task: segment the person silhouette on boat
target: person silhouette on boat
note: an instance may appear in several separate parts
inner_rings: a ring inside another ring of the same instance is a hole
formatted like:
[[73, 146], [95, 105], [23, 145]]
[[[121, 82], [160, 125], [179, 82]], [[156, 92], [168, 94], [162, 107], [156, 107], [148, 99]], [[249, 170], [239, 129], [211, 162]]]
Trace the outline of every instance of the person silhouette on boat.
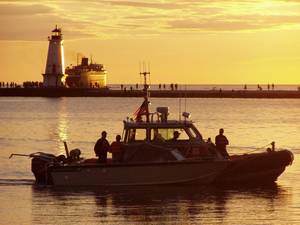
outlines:
[[98, 158], [98, 161], [102, 163], [106, 163], [107, 161], [107, 152], [108, 152], [110, 147], [109, 143], [106, 138], [107, 134], [106, 130], [101, 133], [101, 138], [99, 139], [98, 140], [95, 145], [94, 148], [95, 153]]
[[209, 137], [206, 142], [209, 146], [213, 146], [214, 148], [215, 145], [212, 141], [210, 137]]
[[161, 133], [158, 133], [160, 132], [156, 129], [154, 129], [154, 134], [153, 141], [156, 142], [163, 142], [166, 140], [162, 137]]
[[121, 162], [123, 157], [122, 145], [121, 140], [121, 136], [119, 135], [116, 136], [116, 141], [113, 142], [110, 147], [110, 151], [112, 154], [112, 158], [113, 162]]
[[180, 137], [180, 132], [176, 131], [174, 131], [173, 134], [173, 139], [172, 137], [171, 141], [178, 141], [179, 135]]
[[221, 153], [223, 157], [228, 158], [229, 158], [229, 155], [226, 149], [226, 147], [229, 143], [229, 142], [225, 135], [223, 135], [224, 131], [224, 130], [222, 127], [219, 131], [219, 136], [218, 134], [215, 138], [215, 141], [216, 149]]

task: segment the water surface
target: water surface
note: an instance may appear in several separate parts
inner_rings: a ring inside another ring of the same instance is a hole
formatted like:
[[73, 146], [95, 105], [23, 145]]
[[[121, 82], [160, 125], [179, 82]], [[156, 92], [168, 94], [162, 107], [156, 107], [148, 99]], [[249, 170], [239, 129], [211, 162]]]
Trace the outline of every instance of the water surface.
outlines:
[[[138, 224], [142, 223], [161, 224], [300, 224], [300, 201], [299, 162], [300, 142], [299, 136], [300, 130], [300, 101], [295, 99], [193, 99], [181, 100], [181, 109], [192, 112], [192, 117], [204, 138], [214, 137], [222, 126], [230, 142], [229, 152], [233, 154], [251, 152], [275, 140], [278, 148], [291, 148], [295, 155], [294, 163], [279, 179], [276, 184], [264, 187], [214, 187], [192, 186], [164, 186], [113, 188], [57, 188], [34, 185], [34, 180], [30, 170], [30, 160], [26, 158], [7, 159], [11, 153], [29, 153], [41, 151], [59, 154], [64, 152], [63, 140], [67, 141], [70, 149], [80, 148], [84, 157], [94, 157], [93, 146], [102, 130], [106, 130], [110, 141], [114, 140], [115, 135], [122, 133], [122, 120], [131, 115], [141, 104], [141, 98], [7, 98], [1, 97], [0, 103], [0, 224], [96, 224], [103, 222], [110, 224]], [[159, 106], [169, 106], [173, 118], [179, 118], [179, 99], [165, 99], [152, 99], [152, 110]]]

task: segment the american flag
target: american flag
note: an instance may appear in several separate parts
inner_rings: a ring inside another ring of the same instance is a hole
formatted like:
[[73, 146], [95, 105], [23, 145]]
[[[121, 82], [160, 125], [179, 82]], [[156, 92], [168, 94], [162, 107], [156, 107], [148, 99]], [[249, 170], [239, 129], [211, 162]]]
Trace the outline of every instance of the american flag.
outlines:
[[134, 119], [137, 121], [142, 121], [142, 115], [146, 115], [148, 112], [148, 102], [145, 100], [142, 104], [136, 111], [134, 114]]

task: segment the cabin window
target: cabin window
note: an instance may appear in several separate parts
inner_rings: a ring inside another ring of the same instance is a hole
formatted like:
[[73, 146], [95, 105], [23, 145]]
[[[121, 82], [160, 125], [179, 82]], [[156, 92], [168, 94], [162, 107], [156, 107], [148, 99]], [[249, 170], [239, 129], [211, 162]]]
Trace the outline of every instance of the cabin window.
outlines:
[[130, 129], [128, 132], [128, 137], [127, 135], [128, 141], [128, 142], [139, 141], [145, 141], [147, 137], [146, 132], [147, 134], [146, 129]]
[[180, 134], [177, 140], [188, 140], [190, 139], [189, 136], [184, 129], [178, 129], [170, 128], [168, 129], [151, 129], [151, 141], [172, 141], [174, 136], [174, 132], [176, 131], [180, 133]]
[[157, 142], [162, 141], [168, 140], [168, 129], [151, 129], [151, 141]]
[[178, 131], [180, 134], [178, 138], [178, 140], [189, 140], [190, 138], [188, 134], [187, 134], [185, 129], [174, 129], [174, 131]]

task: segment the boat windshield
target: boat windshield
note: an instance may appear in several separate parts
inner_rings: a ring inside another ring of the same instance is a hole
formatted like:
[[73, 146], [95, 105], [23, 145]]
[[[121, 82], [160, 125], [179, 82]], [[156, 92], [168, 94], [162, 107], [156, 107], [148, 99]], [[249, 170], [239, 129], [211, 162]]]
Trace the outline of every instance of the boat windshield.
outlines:
[[127, 133], [125, 142], [141, 141], [145, 141], [147, 138], [147, 130], [145, 129], [139, 129], [133, 128], [128, 130], [128, 135]]
[[188, 134], [185, 129], [173, 128], [163, 128], [161, 129], [157, 128], [153, 128], [155, 129], [151, 129], [151, 141], [169, 141], [173, 140], [174, 136], [175, 133], [179, 133], [178, 139], [177, 137], [176, 140], [190, 140], [190, 136]]
[[159, 128], [155, 127], [149, 128], [150, 127], [147, 127], [143, 128], [133, 128], [125, 129], [125, 135], [124, 142], [127, 143], [137, 142], [148, 141], [182, 141], [201, 140], [202, 138], [200, 133], [193, 127], [179, 127]]

